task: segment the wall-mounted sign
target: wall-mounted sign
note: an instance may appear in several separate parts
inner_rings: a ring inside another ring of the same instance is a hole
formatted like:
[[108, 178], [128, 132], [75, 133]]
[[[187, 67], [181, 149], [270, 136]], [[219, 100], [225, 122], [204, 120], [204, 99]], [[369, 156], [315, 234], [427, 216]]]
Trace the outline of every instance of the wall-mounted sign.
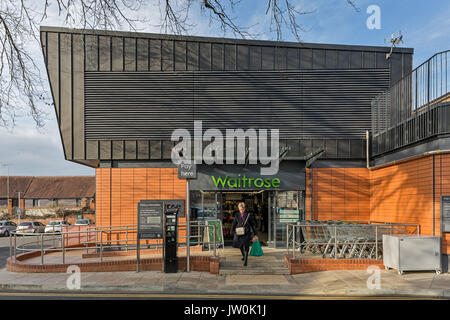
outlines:
[[163, 202], [160, 200], [141, 200], [138, 204], [138, 231], [141, 239], [163, 239]]
[[441, 218], [442, 228], [442, 232], [450, 232], [450, 196], [441, 196]]
[[279, 211], [279, 222], [282, 223], [296, 223], [300, 218], [300, 212], [298, 209], [294, 209], [280, 208]]
[[245, 188], [252, 189], [268, 188], [270, 189], [279, 188], [280, 184], [280, 179], [276, 178], [255, 178], [247, 177], [244, 173], [242, 177], [239, 173], [237, 177], [221, 176], [215, 177], [217, 176], [210, 176], [216, 188], [227, 189], [227, 188], [232, 189], [247, 189]]
[[260, 175], [260, 166], [250, 164], [246, 166], [244, 165], [197, 165], [197, 178], [190, 182], [190, 190], [231, 190], [235, 191], [242, 190], [305, 190], [306, 186], [305, 179], [305, 172], [304, 161], [282, 161], [278, 173], [274, 175]]
[[197, 176], [197, 171], [195, 161], [190, 161], [188, 162], [181, 162], [178, 166], [178, 178], [183, 179], [195, 179]]

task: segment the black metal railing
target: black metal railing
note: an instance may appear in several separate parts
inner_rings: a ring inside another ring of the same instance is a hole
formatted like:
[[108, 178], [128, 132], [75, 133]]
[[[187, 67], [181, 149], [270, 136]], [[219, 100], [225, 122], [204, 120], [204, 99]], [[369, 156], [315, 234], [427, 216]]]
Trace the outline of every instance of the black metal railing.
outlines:
[[372, 100], [372, 126], [373, 146], [372, 153], [375, 155], [425, 139], [437, 134], [450, 133], [448, 106], [445, 102], [450, 100], [450, 49], [434, 55], [393, 85], [387, 90]]

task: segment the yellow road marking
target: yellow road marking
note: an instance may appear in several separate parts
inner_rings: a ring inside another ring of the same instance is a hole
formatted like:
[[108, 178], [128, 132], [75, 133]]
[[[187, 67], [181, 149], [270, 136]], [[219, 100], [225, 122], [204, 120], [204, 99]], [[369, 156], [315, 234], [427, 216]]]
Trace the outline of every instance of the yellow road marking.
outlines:
[[204, 295], [198, 294], [145, 294], [125, 293], [121, 294], [113, 293], [64, 293], [56, 292], [52, 293], [30, 292], [0, 292], [0, 296], [30, 296], [53, 297], [69, 297], [104, 298], [163, 298], [196, 299], [233, 299], [274, 300], [424, 300], [448, 300], [443, 298], [419, 297], [396, 297], [384, 296], [380, 297], [374, 296], [360, 296], [362, 297], [354, 296], [290, 296], [266, 295], [262, 296], [256, 295], [241, 295], [219, 294], [215, 295], [209, 294]]

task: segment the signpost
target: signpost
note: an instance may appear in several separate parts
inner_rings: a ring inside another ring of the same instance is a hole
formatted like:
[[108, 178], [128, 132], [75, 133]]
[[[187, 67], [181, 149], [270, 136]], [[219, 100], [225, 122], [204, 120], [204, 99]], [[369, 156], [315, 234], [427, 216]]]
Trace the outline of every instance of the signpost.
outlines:
[[187, 211], [186, 218], [186, 266], [187, 272], [190, 272], [190, 179], [197, 179], [197, 170], [195, 161], [182, 161], [178, 166], [178, 179], [186, 179], [186, 207]]

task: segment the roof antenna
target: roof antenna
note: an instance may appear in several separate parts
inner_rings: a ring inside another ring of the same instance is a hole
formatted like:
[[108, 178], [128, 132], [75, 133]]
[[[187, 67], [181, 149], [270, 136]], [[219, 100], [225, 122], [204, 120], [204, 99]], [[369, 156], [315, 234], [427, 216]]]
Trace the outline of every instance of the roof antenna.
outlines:
[[[400, 32], [399, 30], [398, 35], [392, 34], [391, 33], [391, 37], [390, 41], [391, 45], [390, 52], [386, 54], [386, 60], [389, 60], [392, 54], [393, 50], [394, 47], [400, 43], [403, 43], [403, 39], [402, 41], [403, 35], [401, 34], [401, 30]], [[385, 40], [385, 44], [387, 44], [386, 38]]]

